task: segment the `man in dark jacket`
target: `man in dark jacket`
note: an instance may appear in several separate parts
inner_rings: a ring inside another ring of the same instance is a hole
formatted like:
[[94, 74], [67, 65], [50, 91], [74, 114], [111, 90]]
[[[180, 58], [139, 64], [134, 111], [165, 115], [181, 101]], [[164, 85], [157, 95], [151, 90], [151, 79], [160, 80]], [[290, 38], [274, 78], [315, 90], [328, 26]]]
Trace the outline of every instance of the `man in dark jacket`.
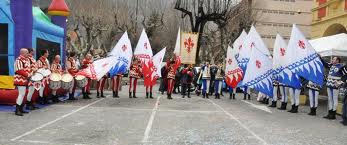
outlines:
[[163, 92], [167, 90], [167, 78], [166, 80], [167, 76], [167, 67], [165, 64], [165, 66], [161, 68], [161, 75], [162, 77], [160, 83], [159, 91], [163, 94], [165, 93]]
[[188, 98], [190, 98], [190, 90], [193, 79], [193, 70], [192, 65], [185, 65], [185, 67], [182, 71], [182, 98], [184, 98], [188, 93]]

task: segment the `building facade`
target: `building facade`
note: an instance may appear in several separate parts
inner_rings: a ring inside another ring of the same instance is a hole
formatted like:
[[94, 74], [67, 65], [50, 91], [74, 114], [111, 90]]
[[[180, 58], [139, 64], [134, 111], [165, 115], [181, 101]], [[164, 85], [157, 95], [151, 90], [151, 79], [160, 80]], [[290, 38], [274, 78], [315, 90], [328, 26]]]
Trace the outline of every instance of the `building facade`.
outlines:
[[347, 23], [347, 0], [316, 0], [314, 4], [314, 8], [312, 10], [313, 15], [312, 28], [312, 38], [317, 38], [327, 36], [329, 36], [341, 33], [346, 33]]
[[288, 41], [290, 37], [291, 33], [292, 25], [296, 24], [309, 40], [311, 37], [311, 29], [312, 15], [311, 11], [313, 7], [313, 0], [253, 0], [253, 12], [255, 13], [256, 27], [259, 34], [260, 34], [268, 48], [269, 48], [272, 52], [277, 33], [279, 33], [282, 37]]

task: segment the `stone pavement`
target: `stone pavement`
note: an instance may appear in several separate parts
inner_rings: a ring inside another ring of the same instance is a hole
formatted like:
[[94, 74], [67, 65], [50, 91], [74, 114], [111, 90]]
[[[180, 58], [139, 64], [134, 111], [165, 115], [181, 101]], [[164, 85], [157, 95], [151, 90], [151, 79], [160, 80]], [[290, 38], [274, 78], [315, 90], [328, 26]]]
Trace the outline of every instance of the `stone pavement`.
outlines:
[[337, 119], [332, 121], [321, 118], [326, 114], [324, 103], [318, 110], [318, 116], [308, 116], [308, 106], [299, 106], [299, 114], [294, 114], [267, 107], [255, 101], [255, 97], [250, 101], [245, 101], [241, 100], [241, 94], [237, 96], [237, 100], [230, 100], [223, 96], [221, 100], [209, 99], [203, 99], [194, 95], [193, 98], [182, 98], [178, 95], [174, 95], [174, 100], [167, 100], [165, 95], [155, 94], [155, 99], [144, 99], [144, 88], [140, 85], [137, 99], [128, 99], [127, 86], [125, 86], [120, 94], [121, 98], [117, 99], [111, 97], [110, 91], [106, 99], [98, 99], [93, 96], [93, 99], [87, 100], [80, 99], [73, 102], [66, 102], [52, 105], [42, 109], [31, 112], [23, 117], [18, 117], [10, 112], [0, 112], [0, 144], [7, 145], [38, 145], [42, 144], [55, 145], [124, 145], [128, 144], [171, 145], [180, 145], [184, 144], [193, 145], [197, 144], [210, 145], [259, 145], [263, 144], [276, 145], [311, 144], [315, 145], [319, 144], [328, 145], [341, 145], [347, 143], [347, 127], [342, 126]]

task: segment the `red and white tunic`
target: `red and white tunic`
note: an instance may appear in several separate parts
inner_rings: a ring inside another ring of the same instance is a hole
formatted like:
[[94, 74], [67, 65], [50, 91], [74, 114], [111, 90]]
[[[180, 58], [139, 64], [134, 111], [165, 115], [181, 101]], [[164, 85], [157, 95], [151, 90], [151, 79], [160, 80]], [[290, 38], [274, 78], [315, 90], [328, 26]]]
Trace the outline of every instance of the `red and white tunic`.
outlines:
[[170, 79], [175, 79], [176, 71], [175, 66], [174, 68], [174, 64], [169, 64], [168, 71], [168, 73], [167, 78]]
[[69, 73], [73, 76], [75, 77], [75, 76], [78, 71], [75, 59], [71, 57], [70, 56], [67, 60], [66, 64], [66, 68]]
[[136, 64], [132, 64], [130, 67], [130, 77], [139, 79], [140, 77], [141, 79], [141, 66], [140, 66]]
[[29, 57], [31, 68], [32, 70], [36, 70], [37, 69], [37, 65], [36, 61], [32, 55], [29, 55]]
[[43, 68], [46, 69], [50, 69], [50, 65], [48, 59], [46, 57], [42, 56], [41, 56], [37, 62], [37, 68], [39, 69]]
[[89, 65], [91, 65], [93, 63], [92, 60], [87, 59], [83, 59], [82, 64], [82, 68], [84, 69], [89, 67]]
[[50, 69], [52, 73], [56, 73], [61, 74], [62, 72], [62, 68], [59, 62], [55, 62], [55, 60], [52, 64]]
[[14, 85], [17, 86], [27, 86], [29, 81], [28, 82], [30, 76], [32, 72], [30, 63], [30, 59], [23, 57], [25, 56], [20, 55], [16, 60], [14, 67], [15, 72], [14, 81]]

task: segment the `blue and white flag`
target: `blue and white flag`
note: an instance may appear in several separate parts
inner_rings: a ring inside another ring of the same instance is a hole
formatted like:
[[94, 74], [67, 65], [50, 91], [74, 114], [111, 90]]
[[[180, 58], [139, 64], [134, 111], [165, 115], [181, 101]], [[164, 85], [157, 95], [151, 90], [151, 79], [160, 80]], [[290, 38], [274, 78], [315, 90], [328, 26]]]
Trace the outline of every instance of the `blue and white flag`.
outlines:
[[259, 34], [256, 30], [256, 28], [252, 25], [250, 30], [245, 40], [243, 41], [242, 46], [243, 47], [239, 47], [239, 55], [237, 59], [239, 63], [239, 65], [243, 70], [245, 74], [247, 66], [249, 60], [251, 56], [252, 50], [255, 47], [257, 47], [261, 52], [265, 54], [270, 55], [270, 54], [265, 44], [261, 38]]
[[298, 29], [296, 25], [294, 24], [293, 26], [290, 40], [288, 44], [288, 56], [289, 58], [285, 66], [286, 67], [294, 73], [297, 74], [302, 77], [319, 85], [323, 86], [323, 64], [320, 59], [318, 55], [314, 49], [305, 37], [302, 32]]
[[272, 62], [272, 58], [268, 56], [270, 55], [265, 54], [259, 49], [255, 46], [253, 46], [251, 57], [247, 65], [247, 70], [244, 77], [243, 82], [243, 86], [248, 86], [246, 87], [252, 88], [267, 95], [271, 97], [273, 96], [273, 85], [272, 74], [273, 72], [272, 67], [273, 63]]
[[132, 49], [130, 40], [129, 40], [127, 32], [125, 32], [116, 45], [111, 52], [110, 55], [115, 57], [117, 62], [116, 61], [116, 65], [109, 71], [111, 77], [112, 77], [118, 74], [122, 74], [126, 73], [130, 66], [132, 55]]
[[284, 67], [286, 63], [290, 58], [287, 51], [287, 45], [284, 39], [278, 34], [277, 34], [274, 46], [273, 55], [273, 67], [274, 75], [273, 73], [274, 80], [278, 81], [283, 84], [296, 88], [301, 88], [301, 84], [300, 79], [298, 75], [292, 73], [292, 71], [285, 67]]
[[233, 50], [237, 58], [239, 57], [240, 50], [241, 50], [243, 46], [243, 42], [245, 41], [247, 37], [247, 32], [246, 34], [245, 30], [243, 30], [239, 37], [234, 41], [233, 45], [233, 49], [236, 49], [234, 50]]

